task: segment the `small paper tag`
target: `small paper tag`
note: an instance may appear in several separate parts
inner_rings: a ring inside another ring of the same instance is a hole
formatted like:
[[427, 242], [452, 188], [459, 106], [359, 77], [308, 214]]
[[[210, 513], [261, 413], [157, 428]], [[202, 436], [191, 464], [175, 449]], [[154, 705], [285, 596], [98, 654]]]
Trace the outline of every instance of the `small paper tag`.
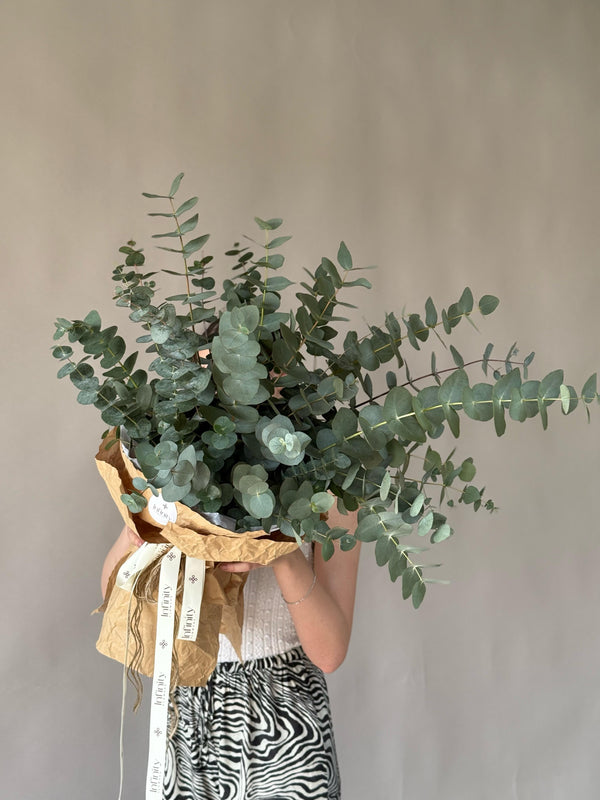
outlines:
[[152, 518], [159, 524], [163, 526], [167, 525], [170, 522], [176, 522], [177, 518], [177, 511], [175, 503], [166, 501], [160, 496], [152, 495], [148, 502], [148, 510]]

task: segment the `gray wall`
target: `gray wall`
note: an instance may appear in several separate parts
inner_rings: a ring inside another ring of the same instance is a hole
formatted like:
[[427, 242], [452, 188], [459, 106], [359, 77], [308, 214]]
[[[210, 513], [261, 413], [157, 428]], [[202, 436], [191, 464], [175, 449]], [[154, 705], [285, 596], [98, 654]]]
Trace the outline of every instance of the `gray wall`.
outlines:
[[[294, 237], [286, 252], [298, 275], [345, 239], [359, 262], [380, 264], [374, 293], [362, 295], [353, 321], [358, 331], [388, 309], [421, 310], [428, 293], [442, 306], [457, 299], [464, 286], [501, 296], [498, 313], [458, 339], [466, 356], [478, 357], [489, 339], [504, 353], [516, 338], [525, 352], [537, 350], [537, 375], [563, 365], [577, 386], [598, 366], [599, 67], [600, 5], [588, 0], [516, 0], [273, 2], [7, 0], [1, 13], [2, 109], [1, 261], [3, 274], [2, 435], [3, 584], [1, 664], [3, 795], [16, 800], [117, 797], [120, 667], [95, 653], [99, 566], [120, 525], [92, 463], [102, 424], [92, 410], [77, 406], [71, 386], [54, 378], [57, 366], [48, 354], [54, 316], [80, 316], [93, 307], [120, 325], [125, 317], [112, 306], [110, 273], [122, 241], [133, 236], [152, 251], [143, 190], [161, 192], [178, 171], [186, 171], [185, 193], [200, 193], [201, 229], [213, 233], [213, 252], [220, 253], [243, 233], [254, 233], [253, 215], [282, 216]], [[564, 420], [556, 407], [546, 435], [537, 420], [496, 440], [490, 428], [466, 422], [461, 453], [476, 457], [480, 480], [502, 508], [498, 515], [456, 513], [457, 535], [429, 554], [452, 585], [432, 587], [421, 610], [414, 612], [364, 549], [352, 646], [346, 663], [330, 680], [346, 800], [368, 797], [410, 800], [583, 800], [597, 796], [600, 716], [596, 498], [600, 463], [597, 408], [590, 426], [582, 413]], [[126, 745], [128, 799], [142, 797], [146, 732], [144, 715], [129, 719]]]

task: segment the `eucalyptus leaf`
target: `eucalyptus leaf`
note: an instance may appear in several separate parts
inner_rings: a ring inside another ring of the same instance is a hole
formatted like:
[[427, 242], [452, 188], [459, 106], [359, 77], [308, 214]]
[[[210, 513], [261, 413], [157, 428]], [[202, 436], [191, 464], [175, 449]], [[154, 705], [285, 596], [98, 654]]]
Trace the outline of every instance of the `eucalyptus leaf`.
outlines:
[[316, 492], [311, 498], [310, 505], [311, 503], [311, 511], [319, 513], [325, 513], [329, 511], [335, 501], [335, 498], [327, 492]]
[[146, 499], [141, 495], [134, 493], [129, 494], [122, 494], [120, 499], [128, 508], [133, 513], [139, 513], [146, 507], [147, 503]]
[[381, 567], [387, 564], [395, 548], [389, 537], [385, 536], [381, 536], [376, 542], [375, 547], [375, 554], [377, 565]]
[[499, 303], [499, 299], [492, 295], [484, 295], [479, 301], [478, 306], [481, 314], [485, 316], [490, 314], [494, 312], [497, 307]]
[[452, 345], [450, 345], [449, 348], [456, 366], [463, 369], [465, 363], [463, 358], [456, 348]]
[[427, 535], [430, 531], [433, 525], [434, 517], [433, 511], [430, 511], [426, 514], [419, 520], [417, 532], [421, 536]]
[[177, 208], [175, 212], [175, 216], [179, 216], [185, 213], [195, 206], [198, 201], [198, 197], [193, 197], [186, 201]]
[[588, 378], [583, 387], [581, 392], [581, 396], [584, 402], [587, 404], [591, 403], [597, 396], [597, 374], [595, 373]]
[[419, 515], [423, 507], [425, 500], [425, 496], [423, 492], [420, 492], [414, 500], [410, 508], [410, 516], [415, 517]]
[[197, 225], [198, 221], [198, 213], [184, 222], [179, 226], [179, 230], [178, 232], [180, 236], [187, 233], [194, 229]]
[[254, 218], [259, 227], [264, 230], [274, 230], [281, 226], [284, 221], [280, 218], [275, 218], [267, 220], [263, 220], [258, 217]]
[[425, 304], [426, 316], [425, 321], [427, 326], [434, 327], [437, 323], [438, 319], [438, 315], [435, 306], [431, 297], [428, 298]]
[[462, 464], [460, 469], [459, 476], [461, 480], [467, 482], [471, 482], [474, 478], [476, 474], [476, 468], [473, 462], [473, 458], [469, 458], [464, 460]]
[[69, 346], [57, 346], [52, 349], [52, 353], [53, 357], [60, 360], [64, 360], [70, 358], [73, 354], [73, 349]]
[[99, 330], [101, 326], [101, 317], [97, 311], [94, 310], [89, 312], [86, 316], [83, 321], [85, 325], [95, 330]]
[[343, 240], [340, 244], [338, 252], [337, 257], [338, 262], [342, 268], [346, 271], [351, 270], [353, 266], [352, 258], [348, 249]]
[[324, 561], [328, 561], [332, 557], [334, 553], [334, 547], [333, 542], [329, 539], [325, 539], [321, 545], [321, 553]]
[[452, 530], [449, 524], [445, 523], [435, 530], [431, 536], [431, 543], [438, 543], [445, 540], [452, 534]]
[[68, 375], [76, 369], [76, 365], [70, 362], [67, 362], [58, 370], [57, 375], [58, 378], [62, 378]]
[[419, 581], [419, 576], [418, 571], [413, 567], [405, 569], [402, 575], [402, 594], [404, 599], [408, 599], [411, 595], [414, 588]]
[[462, 313], [468, 314], [472, 311], [474, 302], [472, 293], [470, 288], [466, 287], [464, 290], [458, 303], [458, 305]]
[[279, 247], [292, 238], [291, 236], [280, 236], [282, 237], [277, 237], [272, 240], [264, 246], [268, 249], [274, 249]]
[[424, 581], [420, 579], [413, 587], [411, 594], [412, 602], [415, 609], [419, 608], [425, 596], [426, 590], [426, 585]]
[[391, 486], [391, 475], [387, 470], [383, 477], [380, 488], [380, 493], [379, 495], [381, 500], [384, 501], [388, 498]]
[[184, 173], [179, 173], [175, 178], [172, 183], [169, 192], [169, 196], [172, 197], [175, 195], [179, 188], [181, 181], [184, 176]]
[[312, 515], [312, 509], [310, 499], [301, 496], [290, 505], [287, 512], [290, 518], [302, 520]]
[[209, 238], [209, 234], [207, 234], [190, 241], [185, 244], [183, 250], [183, 255], [188, 256], [196, 252], [204, 247]]

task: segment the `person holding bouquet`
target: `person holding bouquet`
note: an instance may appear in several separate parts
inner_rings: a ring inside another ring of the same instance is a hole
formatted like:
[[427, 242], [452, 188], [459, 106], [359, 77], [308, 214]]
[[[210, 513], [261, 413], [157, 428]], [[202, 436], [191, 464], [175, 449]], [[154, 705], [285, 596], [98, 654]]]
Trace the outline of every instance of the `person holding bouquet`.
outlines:
[[[351, 633], [360, 545], [345, 553], [337, 546], [333, 557], [324, 562], [319, 544], [305, 544], [266, 567], [246, 562], [220, 563], [220, 570], [248, 574], [244, 590], [244, 622], [242, 632], [242, 663], [237, 657], [229, 641], [221, 635], [217, 667], [205, 687], [178, 686], [175, 691], [177, 727], [169, 743], [164, 788], [164, 800], [227, 798], [233, 800], [252, 798], [287, 800], [340, 800], [340, 780], [328, 694], [324, 674], [335, 671], [345, 659]], [[106, 559], [102, 573], [102, 593], [115, 566], [130, 549], [143, 543], [133, 531], [125, 526]], [[333, 506], [329, 514], [330, 524], [353, 528], [355, 515], [340, 515]]]

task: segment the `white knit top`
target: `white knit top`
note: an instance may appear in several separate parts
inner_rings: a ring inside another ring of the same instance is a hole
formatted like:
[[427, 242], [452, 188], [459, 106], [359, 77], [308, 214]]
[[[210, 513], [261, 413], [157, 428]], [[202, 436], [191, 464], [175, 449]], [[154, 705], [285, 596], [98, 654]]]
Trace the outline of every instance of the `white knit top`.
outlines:
[[[244, 589], [244, 615], [242, 631], [242, 657], [244, 661], [286, 652], [300, 644], [289, 610], [282, 596], [272, 568], [267, 566], [259, 569], [254, 569], [249, 572]], [[220, 633], [219, 640], [220, 648], [218, 654], [218, 662], [239, 660], [227, 637]], [[313, 557], [311, 543], [301, 545], [302, 551], [312, 565]]]

